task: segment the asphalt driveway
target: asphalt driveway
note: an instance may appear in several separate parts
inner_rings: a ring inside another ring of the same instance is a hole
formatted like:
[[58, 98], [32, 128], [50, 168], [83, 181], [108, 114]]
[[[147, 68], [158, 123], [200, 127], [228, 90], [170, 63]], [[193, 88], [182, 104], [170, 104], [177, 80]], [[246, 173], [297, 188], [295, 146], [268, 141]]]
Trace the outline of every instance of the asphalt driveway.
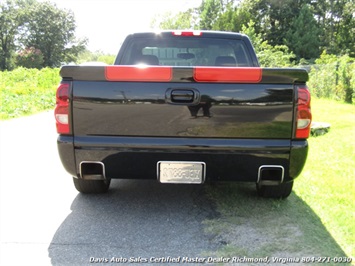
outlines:
[[37, 115], [0, 122], [0, 260], [0, 265], [87, 265], [91, 262], [105, 262], [114, 258], [116, 263], [123, 259], [135, 259], [137, 263], [156, 259], [153, 265], [159, 265], [160, 258], [195, 257], [205, 256], [223, 244], [215, 240], [213, 236], [205, 233], [203, 221], [216, 216], [213, 205], [206, 197], [204, 186], [174, 185], [165, 185], [152, 181], [113, 180], [108, 194], [97, 196], [80, 195], [74, 188], [71, 178], [62, 168], [56, 149], [56, 136], [53, 112], [46, 112]]

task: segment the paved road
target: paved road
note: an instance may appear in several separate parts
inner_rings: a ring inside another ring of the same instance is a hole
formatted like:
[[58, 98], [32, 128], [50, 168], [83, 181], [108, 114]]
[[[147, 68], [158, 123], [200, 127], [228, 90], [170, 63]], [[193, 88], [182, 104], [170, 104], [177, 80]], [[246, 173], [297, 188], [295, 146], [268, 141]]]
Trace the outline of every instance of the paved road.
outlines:
[[62, 168], [56, 149], [56, 134], [52, 111], [29, 117], [0, 122], [0, 265], [87, 265], [94, 258], [116, 259], [133, 257], [138, 258], [190, 256], [191, 257], [201, 256], [218, 248], [219, 244], [211, 236], [204, 233], [203, 221], [216, 215], [211, 203], [206, 199], [203, 186], [164, 185], [151, 181], [113, 180], [109, 194], [101, 196], [88, 196], [79, 194], [74, 188], [71, 178]]

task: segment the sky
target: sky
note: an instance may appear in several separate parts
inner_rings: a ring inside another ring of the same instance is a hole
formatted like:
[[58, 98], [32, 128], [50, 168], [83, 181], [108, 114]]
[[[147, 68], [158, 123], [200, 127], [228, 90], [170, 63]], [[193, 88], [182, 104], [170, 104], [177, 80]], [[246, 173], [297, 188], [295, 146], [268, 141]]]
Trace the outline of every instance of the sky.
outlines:
[[89, 41], [87, 48], [91, 51], [101, 51], [105, 53], [116, 54], [125, 37], [130, 33], [142, 31], [152, 30], [150, 27], [151, 21], [156, 15], [168, 12], [173, 12], [184, 11], [191, 7], [198, 7], [202, 0], [48, 0], [54, 3], [60, 8], [69, 9], [73, 11], [75, 16], [77, 27], [76, 32], [78, 37], [87, 37]]

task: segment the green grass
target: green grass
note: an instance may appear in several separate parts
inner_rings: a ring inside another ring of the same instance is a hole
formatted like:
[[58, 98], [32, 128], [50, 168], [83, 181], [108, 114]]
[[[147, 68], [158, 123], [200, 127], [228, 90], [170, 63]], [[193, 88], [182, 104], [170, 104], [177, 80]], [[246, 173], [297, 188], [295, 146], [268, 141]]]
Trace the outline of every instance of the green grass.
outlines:
[[59, 69], [54, 69], [46, 68], [39, 70], [33, 69], [18, 68], [12, 71], [8, 71], [0, 72], [0, 120], [8, 119], [36, 113], [46, 110], [55, 108], [55, 94], [56, 88], [60, 81]]
[[326, 135], [309, 138], [310, 149], [306, 165], [299, 179], [296, 181], [294, 190], [297, 195], [304, 200], [321, 219], [323, 224], [331, 234], [343, 248], [347, 254], [355, 257], [355, 158], [355, 106], [328, 100], [314, 100], [312, 104], [313, 121], [328, 122], [331, 124], [331, 129]]
[[205, 221], [206, 231], [214, 236], [221, 244], [221, 248], [213, 255], [231, 257], [235, 256], [260, 257], [270, 256], [287, 257], [298, 257], [298, 258], [315, 256], [328, 257], [355, 257], [355, 221], [354, 217], [355, 205], [355, 185], [354, 181], [355, 175], [355, 105], [345, 104], [335, 101], [314, 99], [312, 103], [313, 121], [331, 123], [331, 129], [327, 134], [309, 139], [310, 150], [305, 168], [295, 182], [294, 191], [287, 200], [277, 200], [263, 199], [256, 196], [255, 185], [246, 184], [224, 183], [211, 186], [207, 186], [207, 193], [216, 205], [219, 217]]

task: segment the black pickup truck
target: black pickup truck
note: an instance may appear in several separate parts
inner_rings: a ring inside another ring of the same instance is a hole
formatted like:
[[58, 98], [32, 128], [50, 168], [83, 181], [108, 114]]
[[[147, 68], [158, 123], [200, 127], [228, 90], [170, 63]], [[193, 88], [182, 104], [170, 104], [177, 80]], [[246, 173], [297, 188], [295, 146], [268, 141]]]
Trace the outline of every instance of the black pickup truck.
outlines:
[[102, 193], [108, 191], [111, 179], [154, 179], [162, 183], [199, 184], [210, 181], [229, 181], [254, 182], [259, 196], [285, 198], [291, 193], [294, 179], [299, 175], [306, 161], [311, 120], [310, 95], [306, 83], [308, 76], [306, 70], [291, 68], [261, 68], [249, 38], [242, 34], [226, 32], [200, 31], [165, 31], [158, 33], [134, 33], [126, 38], [113, 65], [101, 66], [63, 66], [60, 71], [62, 80], [57, 90], [55, 114], [58, 136], [58, 149], [63, 166], [73, 178], [76, 189], [83, 193]]

